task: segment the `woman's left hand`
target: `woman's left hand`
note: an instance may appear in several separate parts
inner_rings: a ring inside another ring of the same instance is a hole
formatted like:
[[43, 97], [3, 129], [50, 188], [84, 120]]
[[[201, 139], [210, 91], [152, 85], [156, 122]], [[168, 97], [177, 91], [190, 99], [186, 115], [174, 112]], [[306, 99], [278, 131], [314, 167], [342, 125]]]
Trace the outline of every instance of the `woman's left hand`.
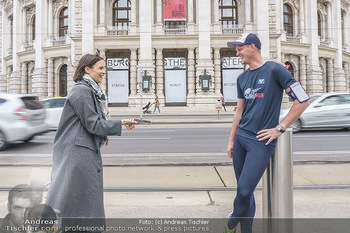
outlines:
[[106, 136], [106, 141], [105, 146], [108, 146], [109, 142], [109, 136]]
[[125, 125], [126, 129], [129, 130], [133, 130], [135, 129], [135, 125], [139, 123], [135, 122], [135, 118], [131, 118], [130, 120], [125, 120], [127, 119], [122, 120], [122, 125]]

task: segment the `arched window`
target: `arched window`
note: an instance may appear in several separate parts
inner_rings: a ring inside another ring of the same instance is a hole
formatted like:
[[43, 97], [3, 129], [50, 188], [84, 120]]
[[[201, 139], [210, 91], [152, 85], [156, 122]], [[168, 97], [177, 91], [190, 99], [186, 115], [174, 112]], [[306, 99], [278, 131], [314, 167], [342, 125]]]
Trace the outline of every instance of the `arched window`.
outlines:
[[293, 14], [292, 9], [288, 4], [284, 4], [283, 7], [283, 16], [284, 30], [286, 31], [286, 35], [289, 36], [293, 36]]
[[68, 8], [66, 7], [62, 9], [59, 15], [59, 37], [65, 37], [68, 31]]
[[294, 69], [293, 65], [289, 62], [287, 62], [286, 61], [285, 66], [292, 75], [294, 78]]
[[59, 96], [67, 96], [67, 65], [63, 65], [60, 69], [59, 74]]
[[219, 3], [219, 16], [222, 28], [234, 28], [237, 23], [238, 23], [237, 18], [237, 4], [236, 0], [220, 0]]
[[31, 23], [32, 29], [32, 38], [31, 38], [34, 42], [35, 39], [35, 35], [36, 37], [35, 33], [35, 29], [36, 31], [35, 26], [35, 21], [36, 17], [34, 16], [32, 20], [32, 25]]
[[318, 36], [321, 37], [322, 37], [322, 19], [320, 13], [321, 12], [317, 12], [318, 27]]
[[128, 30], [131, 16], [131, 2], [128, 0], [116, 0], [113, 6], [113, 26], [117, 26], [117, 29], [120, 30]]

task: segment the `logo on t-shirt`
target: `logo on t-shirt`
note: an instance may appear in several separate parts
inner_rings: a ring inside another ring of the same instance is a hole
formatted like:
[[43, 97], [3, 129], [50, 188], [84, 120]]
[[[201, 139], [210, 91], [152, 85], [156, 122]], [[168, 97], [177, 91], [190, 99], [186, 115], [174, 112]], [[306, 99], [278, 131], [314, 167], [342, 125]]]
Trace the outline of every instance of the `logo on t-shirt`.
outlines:
[[262, 98], [264, 97], [264, 93], [257, 93], [261, 88], [254, 89], [250, 88], [246, 89], [244, 93], [245, 99], [249, 99]]
[[258, 79], [258, 84], [263, 85], [261, 84], [265, 84], [265, 79]]

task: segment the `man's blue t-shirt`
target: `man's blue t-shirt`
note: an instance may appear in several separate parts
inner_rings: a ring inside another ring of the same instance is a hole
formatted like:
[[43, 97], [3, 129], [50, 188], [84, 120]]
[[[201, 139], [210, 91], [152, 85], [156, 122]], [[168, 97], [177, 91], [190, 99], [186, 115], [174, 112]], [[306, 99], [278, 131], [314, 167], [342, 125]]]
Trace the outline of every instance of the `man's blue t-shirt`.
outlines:
[[296, 82], [289, 71], [286, 68], [279, 64], [268, 60], [265, 64], [257, 69], [253, 70], [248, 69], [240, 75], [237, 80], [237, 88], [238, 98], [243, 99], [244, 97], [244, 107], [242, 115], [236, 134], [248, 138], [258, 141], [256, 137], [258, 132], [263, 129], [275, 128], [279, 121], [280, 108], [282, 102], [283, 90], [288, 88], [291, 85]]

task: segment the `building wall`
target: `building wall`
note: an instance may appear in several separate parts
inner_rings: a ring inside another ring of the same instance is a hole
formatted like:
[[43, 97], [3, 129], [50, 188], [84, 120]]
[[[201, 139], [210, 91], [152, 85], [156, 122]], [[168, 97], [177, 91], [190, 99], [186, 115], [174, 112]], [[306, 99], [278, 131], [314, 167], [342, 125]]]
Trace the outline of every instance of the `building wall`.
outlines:
[[[37, 93], [43, 98], [57, 96], [64, 85], [69, 91], [74, 84], [72, 78], [79, 59], [85, 52], [94, 53], [98, 51], [103, 58], [127, 58], [129, 65], [126, 83], [114, 85], [127, 87], [127, 103], [116, 103], [112, 106], [136, 106], [139, 101], [140, 85], [137, 84], [137, 70], [141, 69], [151, 76], [151, 84], [149, 92], [143, 94], [144, 99], [152, 101], [157, 93], [163, 105], [176, 105], [200, 106], [215, 102], [224, 90], [222, 59], [226, 57], [235, 57], [235, 52], [227, 50], [227, 42], [234, 40], [243, 32], [254, 32], [262, 39], [262, 54], [264, 58], [284, 64], [288, 62], [292, 65], [294, 77], [301, 82], [309, 94], [337, 91], [350, 91], [349, 65], [350, 59], [350, 0], [237, 0], [237, 24], [226, 28], [221, 27], [219, 8], [220, 0], [186, 0], [186, 18], [184, 27], [175, 29], [168, 28], [163, 11], [163, 0], [130, 0], [131, 7], [130, 22], [127, 28], [113, 27], [113, 7], [115, 0], [84, 0], [84, 5], [82, 0], [1, 0], [0, 4], [1, 60], [0, 91], [14, 93]], [[168, 69], [164, 63], [164, 58], [185, 58], [186, 64], [185, 73], [185, 88], [180, 91], [186, 97], [184, 102], [171, 102], [167, 91]], [[59, 14], [64, 7], [68, 7], [68, 34], [64, 37], [59, 37]], [[288, 4], [293, 12], [293, 31], [292, 35], [286, 33], [283, 16], [284, 4]], [[200, 77], [206, 71], [211, 77], [208, 91], [202, 91]], [[112, 76], [107, 76], [108, 80], [103, 82], [102, 87], [108, 94], [112, 89], [107, 86], [112, 83]], [[60, 69], [67, 64], [66, 83], [62, 83]], [[33, 26], [35, 24], [35, 40], [32, 40]], [[321, 24], [320, 35], [317, 26]]]

